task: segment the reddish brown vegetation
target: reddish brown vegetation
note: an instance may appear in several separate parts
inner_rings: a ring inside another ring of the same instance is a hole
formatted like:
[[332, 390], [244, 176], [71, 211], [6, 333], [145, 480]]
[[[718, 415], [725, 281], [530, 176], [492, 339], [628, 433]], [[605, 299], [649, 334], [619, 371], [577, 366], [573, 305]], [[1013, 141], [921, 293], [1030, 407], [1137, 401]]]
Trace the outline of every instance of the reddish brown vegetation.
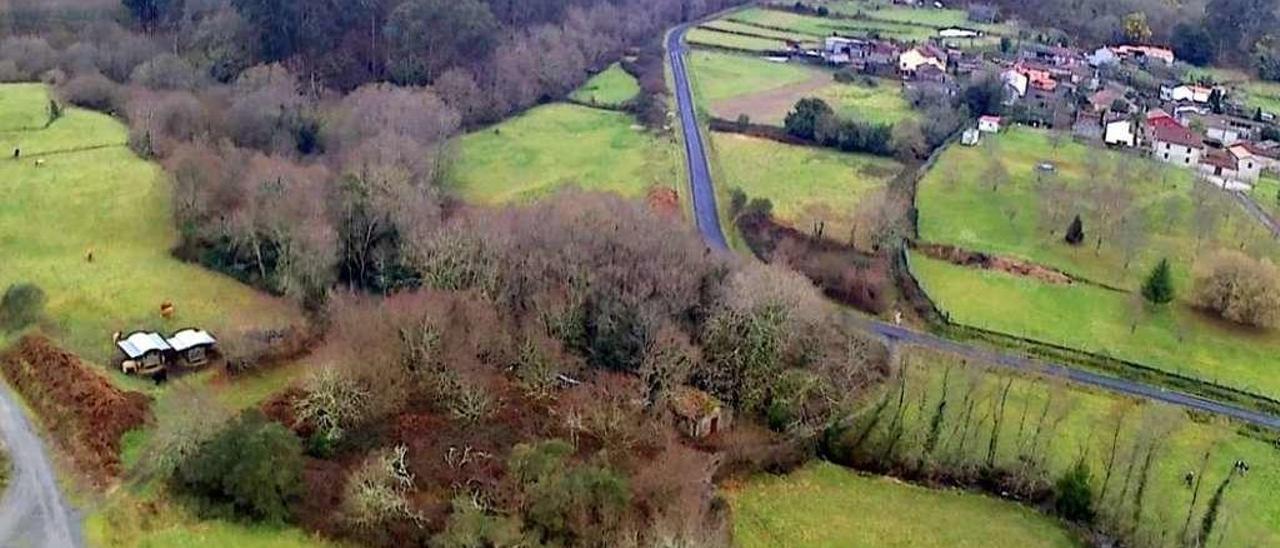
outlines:
[[1038, 264], [966, 250], [953, 246], [937, 244], [922, 244], [917, 246], [918, 250], [933, 258], [946, 261], [959, 266], [974, 267], [990, 270], [997, 270], [1018, 276], [1034, 278], [1045, 283], [1069, 285], [1073, 283], [1073, 279], [1063, 272]]
[[673, 188], [654, 186], [648, 193], [647, 199], [650, 209], [664, 216], [673, 217], [678, 216], [680, 212], [679, 198], [677, 193]]
[[0, 357], [0, 367], [8, 379], [35, 410], [55, 442], [69, 454], [79, 470], [97, 487], [102, 488], [113, 482], [121, 474], [120, 451], [121, 436], [126, 432], [143, 425], [150, 419], [149, 398], [141, 393], [121, 391], [73, 354], [60, 349], [43, 337], [27, 336]]
[[826, 239], [816, 238], [790, 227], [779, 224], [767, 216], [756, 214], [746, 214], [738, 219], [738, 225], [752, 251], [764, 261], [789, 266], [810, 278], [828, 297], [870, 313], [879, 314], [887, 309], [891, 296], [892, 286], [888, 260], [883, 254], [871, 255], [862, 252], [851, 246]]

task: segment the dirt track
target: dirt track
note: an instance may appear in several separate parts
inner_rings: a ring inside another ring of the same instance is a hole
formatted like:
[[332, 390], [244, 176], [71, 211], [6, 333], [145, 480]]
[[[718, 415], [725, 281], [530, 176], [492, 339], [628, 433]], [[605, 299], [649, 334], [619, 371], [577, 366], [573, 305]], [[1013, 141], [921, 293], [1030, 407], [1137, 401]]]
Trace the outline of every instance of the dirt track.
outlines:
[[831, 77], [826, 74], [818, 74], [805, 81], [761, 92], [713, 102], [711, 108], [713, 115], [719, 118], [735, 121], [739, 115], [744, 113], [749, 115], [752, 122], [764, 124], [781, 124], [786, 115], [799, 99], [832, 83]]
[[58, 548], [83, 545], [79, 524], [79, 518], [66, 501], [59, 488], [44, 446], [6, 386], [0, 386], [0, 434], [12, 463], [12, 478], [0, 504], [0, 546], [24, 546]]

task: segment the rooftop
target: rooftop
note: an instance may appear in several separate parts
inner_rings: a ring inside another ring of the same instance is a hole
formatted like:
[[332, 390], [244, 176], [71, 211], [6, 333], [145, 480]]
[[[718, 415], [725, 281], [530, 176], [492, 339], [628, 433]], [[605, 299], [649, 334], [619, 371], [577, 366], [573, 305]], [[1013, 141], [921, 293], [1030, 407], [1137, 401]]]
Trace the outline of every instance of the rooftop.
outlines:
[[1203, 142], [1201, 137], [1187, 128], [1174, 124], [1162, 124], [1156, 126], [1154, 130], [1153, 139], [1157, 141], [1181, 145], [1191, 148], [1203, 148]]

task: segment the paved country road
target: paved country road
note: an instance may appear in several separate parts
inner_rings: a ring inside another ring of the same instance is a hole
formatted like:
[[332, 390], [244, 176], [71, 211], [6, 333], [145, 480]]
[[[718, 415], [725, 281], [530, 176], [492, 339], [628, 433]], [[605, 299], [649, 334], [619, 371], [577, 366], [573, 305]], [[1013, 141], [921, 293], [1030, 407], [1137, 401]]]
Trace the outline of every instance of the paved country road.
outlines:
[[[998, 352], [964, 344], [855, 315], [848, 314], [851, 321], [893, 343], [905, 343], [934, 349], [963, 356], [1009, 369], [1049, 375], [1125, 395], [1145, 398], [1199, 411], [1214, 413], [1259, 426], [1280, 430], [1280, 417], [1181, 393], [1015, 355]], [[698, 124], [684, 58], [685, 48], [684, 37], [690, 25], [683, 25], [672, 31], [667, 38], [667, 47], [675, 82], [678, 107], [685, 138], [689, 175], [698, 230], [711, 247], [723, 250], [727, 248], [717, 212], [714, 189]]]
[[676, 88], [676, 95], [686, 151], [686, 157], [697, 227], [710, 246], [719, 250], [727, 250], [728, 246], [720, 225], [716, 199], [702, 136], [698, 122], [685, 62], [685, 50], [684, 37], [690, 25], [682, 25], [668, 34], [667, 48]]
[[0, 436], [10, 460], [11, 470], [9, 484], [0, 501], [0, 547], [58, 548], [82, 546], [79, 518], [67, 503], [59, 487], [45, 448], [7, 386], [0, 382]]

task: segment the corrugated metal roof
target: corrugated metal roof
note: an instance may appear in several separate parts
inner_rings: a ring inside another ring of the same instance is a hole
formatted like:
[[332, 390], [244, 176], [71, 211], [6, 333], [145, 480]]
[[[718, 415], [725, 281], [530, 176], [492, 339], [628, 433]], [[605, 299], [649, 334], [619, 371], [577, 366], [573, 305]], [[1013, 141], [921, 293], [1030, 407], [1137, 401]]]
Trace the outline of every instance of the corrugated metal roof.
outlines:
[[208, 333], [204, 331], [195, 329], [185, 329], [176, 333], [167, 341], [174, 351], [183, 352], [192, 348], [200, 346], [211, 346], [216, 344], [216, 340]]
[[154, 351], [162, 351], [172, 349], [162, 336], [157, 333], [151, 332], [136, 332], [117, 342], [117, 346], [131, 359], [136, 359]]

